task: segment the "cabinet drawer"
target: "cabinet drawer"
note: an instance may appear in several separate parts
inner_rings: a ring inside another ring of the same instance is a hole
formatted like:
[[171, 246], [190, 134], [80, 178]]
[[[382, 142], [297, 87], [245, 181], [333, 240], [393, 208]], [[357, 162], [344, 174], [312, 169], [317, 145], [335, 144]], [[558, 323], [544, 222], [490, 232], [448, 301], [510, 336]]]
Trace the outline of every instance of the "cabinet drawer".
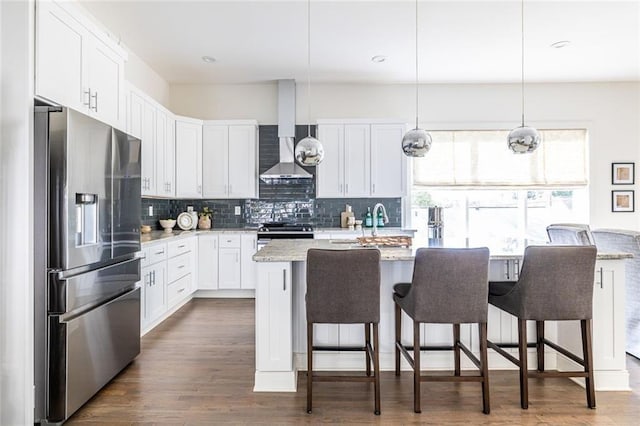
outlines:
[[240, 248], [241, 243], [241, 239], [239, 234], [233, 235], [228, 235], [222, 234], [219, 238], [219, 244], [220, 248]]
[[170, 283], [192, 272], [192, 253], [187, 253], [168, 259], [168, 282]]
[[151, 265], [156, 263], [167, 259], [167, 244], [158, 244], [154, 245], [145, 247], [146, 260], [145, 265]]
[[169, 284], [167, 288], [167, 293], [169, 309], [177, 302], [187, 297], [190, 292], [192, 275], [189, 274], [176, 281]]
[[186, 238], [175, 241], [168, 242], [168, 255], [170, 258], [176, 256], [192, 251], [193, 238]]

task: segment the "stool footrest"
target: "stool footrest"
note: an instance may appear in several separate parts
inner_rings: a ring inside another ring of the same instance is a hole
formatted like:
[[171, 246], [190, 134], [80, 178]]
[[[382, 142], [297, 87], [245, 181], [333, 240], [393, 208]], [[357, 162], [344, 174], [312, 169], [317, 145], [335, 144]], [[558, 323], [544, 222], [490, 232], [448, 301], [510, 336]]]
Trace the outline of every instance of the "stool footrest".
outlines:
[[583, 377], [588, 377], [590, 373], [582, 371], [549, 371], [541, 372], [534, 370], [528, 370], [527, 374], [529, 378], [560, 378]]
[[493, 349], [508, 360], [510, 361], [517, 366], [520, 367], [520, 361], [512, 355], [504, 350], [501, 345], [496, 344], [490, 341], [487, 341], [487, 346], [492, 349]]
[[313, 374], [313, 382], [335, 382], [339, 381], [350, 382], [375, 382], [375, 376], [365, 376], [343, 375], [319, 375]]
[[366, 346], [313, 346], [313, 350], [316, 351], [366, 351]]

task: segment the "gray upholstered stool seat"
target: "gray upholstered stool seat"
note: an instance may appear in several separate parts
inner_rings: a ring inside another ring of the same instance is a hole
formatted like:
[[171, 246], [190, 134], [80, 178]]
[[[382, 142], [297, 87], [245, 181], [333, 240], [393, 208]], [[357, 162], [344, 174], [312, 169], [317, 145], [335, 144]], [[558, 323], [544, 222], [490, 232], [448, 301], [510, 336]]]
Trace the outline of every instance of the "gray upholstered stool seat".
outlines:
[[[487, 365], [487, 303], [489, 252], [487, 248], [456, 249], [434, 248], [419, 248], [416, 253], [412, 280], [412, 284], [402, 283], [394, 285], [395, 319], [395, 363], [396, 375], [400, 376], [400, 352], [406, 358], [414, 373], [414, 412], [421, 413], [421, 382], [428, 381], [480, 382], [482, 386], [483, 404], [483, 412], [489, 415], [490, 409], [488, 368]], [[454, 370], [451, 376], [421, 375], [421, 351], [444, 349], [454, 351]], [[449, 347], [420, 346], [420, 323], [441, 323], [453, 325], [453, 344]], [[460, 339], [460, 327], [461, 323], [479, 323], [480, 361]], [[401, 342], [402, 318], [401, 311], [405, 312], [413, 321], [413, 346], [406, 346]], [[479, 375], [460, 375], [460, 351], [465, 353], [479, 369]]]
[[[528, 408], [528, 377], [585, 377], [587, 403], [590, 408], [595, 408], [595, 397], [593, 377], [591, 330], [593, 291], [596, 255], [596, 246], [584, 245], [571, 246], [560, 245], [556, 246], [529, 246], [525, 250], [518, 282], [489, 282], [489, 303], [518, 318], [518, 339], [519, 359], [505, 351], [503, 347], [513, 347], [511, 343], [496, 344], [488, 341], [489, 346], [519, 367], [520, 377], [521, 405], [523, 409]], [[545, 338], [544, 333], [544, 324], [545, 320], [581, 320], [583, 359]], [[545, 345], [559, 352], [582, 366], [584, 371], [558, 372], [544, 370], [544, 349]], [[536, 340], [538, 371], [529, 371], [527, 365], [527, 319], [536, 321]]]
[[[378, 326], [380, 318], [380, 253], [378, 249], [333, 250], [309, 249], [307, 253], [306, 292], [307, 340], [307, 412], [312, 413], [312, 386], [314, 381], [362, 381], [374, 383], [375, 414], [380, 415], [380, 388]], [[342, 350], [364, 350], [366, 361], [366, 375], [318, 375], [313, 372], [313, 350]], [[313, 346], [313, 323], [348, 324], [364, 323], [365, 339], [364, 346], [355, 348], [327, 347]], [[371, 325], [373, 325], [373, 346], [371, 342]], [[372, 377], [371, 372], [372, 362], [374, 371]]]

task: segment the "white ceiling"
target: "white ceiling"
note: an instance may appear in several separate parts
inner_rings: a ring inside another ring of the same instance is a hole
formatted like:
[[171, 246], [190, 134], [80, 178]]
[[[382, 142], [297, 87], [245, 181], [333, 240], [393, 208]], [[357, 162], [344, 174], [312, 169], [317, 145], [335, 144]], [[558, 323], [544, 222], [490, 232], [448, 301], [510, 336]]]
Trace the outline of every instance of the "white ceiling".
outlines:
[[[275, 1], [153, 1], [139, 0], [111, 1], [82, 0], [82, 4], [111, 32], [171, 84], [238, 83], [267, 81], [288, 78], [306, 81], [307, 4], [305, 0]], [[526, 82], [605, 81], [640, 81], [640, 0], [614, 1], [544, 1], [526, 0], [525, 5], [525, 76]], [[380, 1], [337, 1], [311, 0], [311, 73], [313, 82], [333, 82], [392, 83], [413, 81], [415, 70], [415, 5], [413, 1], [396, 0]], [[421, 1], [419, 7], [420, 79], [422, 83], [476, 83], [519, 82], [521, 69], [520, 44], [520, 1]], [[570, 39], [571, 45], [561, 49], [550, 48], [552, 42]], [[370, 61], [373, 55], [388, 55], [388, 60], [380, 65]], [[212, 64], [204, 63], [200, 58], [208, 54], [218, 60]]]

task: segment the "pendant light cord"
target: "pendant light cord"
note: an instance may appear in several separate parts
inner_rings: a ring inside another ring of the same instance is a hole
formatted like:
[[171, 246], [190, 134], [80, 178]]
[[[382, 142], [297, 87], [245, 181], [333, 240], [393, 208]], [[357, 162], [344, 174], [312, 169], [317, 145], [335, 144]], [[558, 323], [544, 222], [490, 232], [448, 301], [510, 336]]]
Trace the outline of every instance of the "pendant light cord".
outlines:
[[419, 70], [418, 49], [418, 0], [416, 0], [415, 5], [415, 88], [416, 94], [415, 92], [416, 104], [416, 130], [419, 126], [418, 124], [418, 120], [419, 112], [418, 114], [419, 102], [418, 75]]
[[524, 68], [525, 64], [524, 53], [524, 0], [522, 0], [521, 3], [521, 99], [522, 103], [521, 107], [522, 111], [522, 127], [526, 126], [525, 125], [525, 117], [524, 119], [525, 114], [524, 112], [525, 108], [525, 104], [524, 75]]
[[308, 115], [307, 119], [308, 123], [308, 133], [307, 137], [311, 137], [310, 127], [311, 115], [311, 86], [310, 75], [311, 57], [310, 52], [311, 32], [310, 27], [311, 23], [310, 16], [310, 0], [308, 0], [307, 3], [307, 36], [307, 51], [308, 55], [307, 68], [307, 75], [308, 91], [307, 95], [308, 97], [307, 101], [308, 111]]

